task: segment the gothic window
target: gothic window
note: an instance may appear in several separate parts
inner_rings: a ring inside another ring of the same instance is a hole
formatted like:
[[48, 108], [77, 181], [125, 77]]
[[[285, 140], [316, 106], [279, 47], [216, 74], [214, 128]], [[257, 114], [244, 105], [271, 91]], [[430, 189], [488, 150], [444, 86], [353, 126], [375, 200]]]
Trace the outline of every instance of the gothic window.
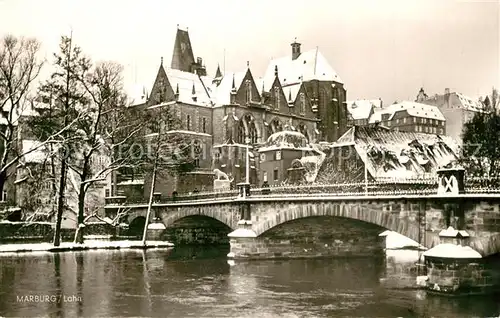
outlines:
[[243, 120], [240, 120], [238, 127], [238, 138], [237, 142], [240, 144], [245, 144], [245, 128], [243, 122]]
[[300, 106], [299, 104], [300, 110], [300, 114], [305, 114], [306, 104], [305, 95], [306, 94], [302, 93], [300, 95]]
[[200, 167], [200, 159], [202, 155], [202, 146], [200, 141], [199, 140], [195, 140], [192, 145], [192, 154], [194, 159], [194, 163], [195, 167]]
[[250, 80], [246, 80], [246, 102], [249, 103], [251, 102], [252, 98], [252, 93], [251, 89], [252, 89], [251, 85], [251, 81]]
[[191, 130], [191, 116], [189, 115], [187, 115], [186, 124], [186, 128], [187, 130]]
[[275, 109], [279, 109], [280, 103], [280, 91], [279, 87], [275, 87], [274, 90]]
[[253, 144], [257, 143], [257, 130], [255, 124], [256, 123], [252, 123], [254, 122], [250, 123], [250, 130], [249, 132], [250, 142]]

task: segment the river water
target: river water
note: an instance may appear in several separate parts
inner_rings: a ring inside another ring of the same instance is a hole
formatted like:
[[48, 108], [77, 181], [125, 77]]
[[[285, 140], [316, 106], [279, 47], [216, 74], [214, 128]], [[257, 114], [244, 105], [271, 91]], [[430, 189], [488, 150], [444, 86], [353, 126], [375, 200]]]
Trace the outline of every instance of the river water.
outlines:
[[181, 247], [170, 250], [126, 250], [0, 255], [0, 316], [47, 317], [61, 316], [70, 317], [128, 317], [132, 316], [161, 317], [400, 317], [492, 317], [500, 315], [500, 295], [476, 297], [450, 298], [426, 295], [425, 291], [386, 285], [387, 272], [396, 268], [393, 257], [389, 268], [383, 258], [358, 258], [233, 262], [226, 260], [227, 248], [190, 248]]

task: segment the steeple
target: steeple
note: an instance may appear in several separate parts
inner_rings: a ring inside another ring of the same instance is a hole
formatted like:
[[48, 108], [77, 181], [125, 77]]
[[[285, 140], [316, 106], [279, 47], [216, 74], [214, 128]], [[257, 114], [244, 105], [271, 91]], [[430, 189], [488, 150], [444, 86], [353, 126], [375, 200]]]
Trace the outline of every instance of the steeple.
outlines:
[[172, 57], [171, 68], [187, 72], [192, 72], [192, 66], [195, 62], [194, 56], [190, 40], [188, 31], [180, 30], [182, 29], [177, 28], [177, 30]]
[[217, 78], [221, 78], [222, 76], [221, 69], [220, 71], [220, 67], [218, 64], [215, 76], [216, 80]]

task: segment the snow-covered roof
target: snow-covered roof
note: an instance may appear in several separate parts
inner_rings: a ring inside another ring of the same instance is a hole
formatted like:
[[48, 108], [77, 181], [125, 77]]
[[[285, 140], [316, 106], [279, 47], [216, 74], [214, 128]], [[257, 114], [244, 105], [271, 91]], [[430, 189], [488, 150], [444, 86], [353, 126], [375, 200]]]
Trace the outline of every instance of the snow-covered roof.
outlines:
[[373, 109], [375, 106], [372, 102], [371, 100], [358, 100], [354, 101], [348, 101], [346, 102], [348, 111], [351, 115], [354, 120], [365, 119], [369, 119]]
[[296, 99], [302, 85], [302, 83], [297, 83], [295, 84], [283, 86], [283, 90], [286, 97], [287, 102], [290, 101], [295, 102]]
[[127, 94], [129, 98], [128, 104], [132, 106], [140, 105], [145, 103], [147, 101], [148, 95], [148, 91], [146, 87], [146, 86], [139, 84], [135, 84], [133, 85], [127, 89]]
[[269, 151], [271, 150], [290, 149], [306, 151], [312, 151], [313, 149], [308, 144], [307, 138], [301, 133], [296, 131], [284, 130], [273, 134], [269, 137], [263, 147], [259, 148], [259, 152]]
[[[211, 101], [210, 96], [205, 89], [205, 84], [200, 78], [197, 74], [186, 72], [180, 70], [167, 68], [169, 69], [165, 69], [168, 79], [174, 92], [179, 88], [179, 95], [178, 100], [181, 102], [192, 104], [207, 106], [211, 106]], [[196, 101], [195, 101], [193, 97], [196, 97]], [[194, 95], [193, 92], [193, 87], [194, 89]]]
[[440, 244], [427, 251], [423, 253], [424, 256], [429, 257], [452, 258], [467, 258], [467, 259], [471, 258], [475, 259], [482, 258], [481, 254], [469, 246], [463, 246], [450, 243], [443, 243], [445, 244]]
[[374, 113], [370, 118], [370, 123], [375, 123], [381, 121], [382, 114], [389, 114], [389, 120], [391, 120], [396, 113], [400, 111], [406, 111], [410, 116], [423, 118], [434, 119], [438, 120], [445, 121], [445, 118], [437, 106], [428, 105], [410, 101], [405, 101], [390, 105], [387, 107], [379, 110]]
[[458, 147], [451, 137], [420, 133], [395, 131], [382, 127], [352, 127], [331, 146], [334, 147], [342, 147], [348, 145], [353, 145], [360, 158], [365, 164], [370, 175], [376, 179], [391, 179], [395, 178], [402, 179], [411, 179], [429, 176], [434, 176], [438, 168], [444, 166], [457, 159]]
[[237, 91], [242, 83], [243, 79], [246, 74], [246, 70], [241, 72], [229, 72], [224, 74], [222, 79], [218, 85], [214, 84], [210, 85], [207, 89], [215, 106], [221, 106], [230, 104], [230, 94], [233, 86], [233, 78], [234, 80], [235, 87]]
[[463, 230], [457, 230], [450, 226], [446, 229], [441, 231], [439, 234], [440, 237], [460, 237], [458, 236], [464, 237], [468, 237], [470, 236], [467, 231]]
[[271, 60], [263, 78], [265, 83], [274, 81], [275, 73], [275, 66], [278, 66], [278, 75], [282, 85], [286, 85], [296, 83], [303, 81], [317, 80], [324, 81], [334, 81], [339, 83], [343, 83], [337, 73], [330, 65], [327, 60], [317, 48], [302, 53], [293, 61], [291, 55]]
[[474, 100], [469, 97], [464, 95], [460, 93], [456, 93], [456, 94], [458, 98], [461, 103], [461, 108], [469, 110], [479, 112], [484, 111], [484, 104], [482, 103], [478, 100]]

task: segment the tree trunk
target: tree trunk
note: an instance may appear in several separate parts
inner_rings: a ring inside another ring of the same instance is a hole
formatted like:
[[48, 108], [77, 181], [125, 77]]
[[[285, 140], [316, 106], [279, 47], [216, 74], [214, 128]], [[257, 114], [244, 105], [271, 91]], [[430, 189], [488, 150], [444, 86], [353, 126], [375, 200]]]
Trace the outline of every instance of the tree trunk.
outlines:
[[66, 182], [67, 164], [66, 165], [65, 151], [63, 151], [63, 156], [61, 164], [59, 184], [59, 189], [57, 207], [57, 212], [56, 225], [54, 239], [54, 246], [59, 246], [61, 239], [61, 228], [62, 218], [64, 210], [64, 198]]
[[84, 222], [85, 216], [85, 208], [86, 186], [85, 182], [88, 176], [90, 156], [86, 155], [84, 161], [82, 172], [80, 176], [80, 183], [78, 195], [78, 214], [77, 221], [78, 225], [76, 230], [74, 242], [79, 244], [83, 244], [83, 238], [85, 230], [85, 226]]
[[2, 201], [3, 199], [3, 194], [5, 183], [7, 179], [7, 175], [6, 171], [2, 171], [1, 173], [0, 171], [0, 197]]
[[78, 198], [78, 210], [77, 225], [78, 223], [77, 229], [75, 235], [74, 243], [83, 244], [84, 239], [83, 241], [85, 229], [84, 219], [85, 215], [84, 213], [85, 211], [85, 184], [81, 182], [80, 184]]

